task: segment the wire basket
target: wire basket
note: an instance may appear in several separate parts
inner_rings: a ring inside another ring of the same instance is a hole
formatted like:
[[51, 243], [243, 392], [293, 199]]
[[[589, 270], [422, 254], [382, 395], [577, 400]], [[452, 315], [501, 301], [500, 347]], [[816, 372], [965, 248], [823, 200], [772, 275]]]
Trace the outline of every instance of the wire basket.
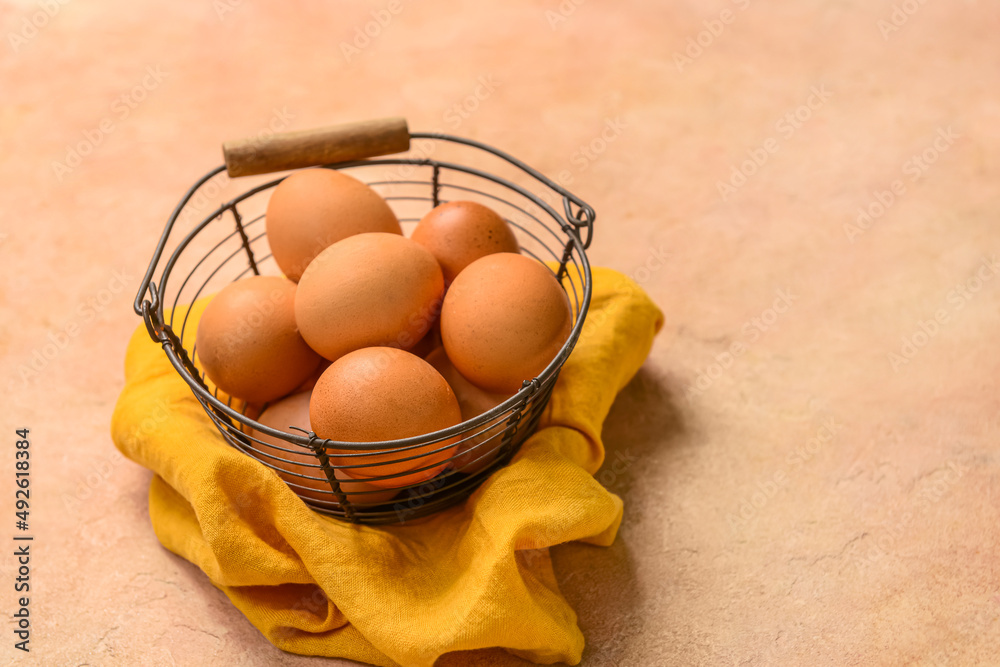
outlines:
[[[315, 511], [353, 523], [375, 524], [398, 523], [422, 517], [458, 503], [474, 491], [493, 472], [508, 463], [523, 441], [536, 429], [561, 368], [579, 338], [591, 297], [591, 274], [586, 252], [591, 240], [595, 213], [590, 206], [534, 169], [506, 153], [479, 142], [439, 133], [410, 133], [403, 119], [389, 119], [228, 143], [224, 147], [227, 163], [209, 172], [189, 189], [172, 213], [159, 240], [133, 305], [153, 340], [158, 343], [228, 443], [272, 469]], [[188, 305], [221, 289], [228, 283], [252, 275], [281, 275], [270, 253], [264, 231], [264, 211], [272, 190], [287, 174], [261, 182], [229, 179], [316, 166], [343, 171], [368, 184], [385, 198], [406, 230], [436, 205], [454, 200], [474, 200], [489, 206], [507, 220], [521, 244], [521, 252], [547, 265], [568, 295], [575, 319], [571, 334], [554, 359], [537, 377], [525, 379], [521, 390], [491, 410], [446, 430], [394, 441], [366, 443], [329, 441], [303, 429], [275, 430], [255, 420], [266, 406], [251, 405], [217, 390], [200, 370]], [[407, 473], [382, 474], [386, 464], [406, 462]], [[248, 188], [234, 197], [217, 197], [233, 186]], [[441, 152], [462, 152], [461, 161], [444, 160]], [[355, 481], [360, 469], [365, 483]], [[172, 237], [177, 243], [167, 251]]]

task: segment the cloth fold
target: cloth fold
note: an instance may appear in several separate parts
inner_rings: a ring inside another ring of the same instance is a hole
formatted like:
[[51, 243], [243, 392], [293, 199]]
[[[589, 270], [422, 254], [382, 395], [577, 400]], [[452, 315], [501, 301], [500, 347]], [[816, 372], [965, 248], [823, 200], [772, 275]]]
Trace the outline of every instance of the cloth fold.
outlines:
[[[427, 517], [388, 526], [355, 526], [312, 512], [270, 469], [228, 445], [161, 350], [140, 325], [128, 345], [125, 367], [126, 383], [112, 418], [112, 439], [125, 456], [155, 472], [150, 488], [150, 517], [155, 534], [164, 547], [196, 565], [275, 646], [293, 653], [346, 658], [382, 666], [431, 667], [441, 654], [496, 646], [536, 663], [579, 663], [584, 643], [574, 612], [559, 591], [547, 547], [575, 540], [607, 547], [615, 538], [623, 512], [621, 499], [605, 490], [593, 477], [605, 458], [600, 429], [616, 396], [640, 368], [663, 321], [659, 310], [635, 282], [612, 270], [595, 268], [590, 312], [575, 350], [563, 368], [536, 433], [526, 441], [509, 465], [496, 472], [464, 503]], [[196, 327], [201, 304], [191, 309], [189, 327]]]

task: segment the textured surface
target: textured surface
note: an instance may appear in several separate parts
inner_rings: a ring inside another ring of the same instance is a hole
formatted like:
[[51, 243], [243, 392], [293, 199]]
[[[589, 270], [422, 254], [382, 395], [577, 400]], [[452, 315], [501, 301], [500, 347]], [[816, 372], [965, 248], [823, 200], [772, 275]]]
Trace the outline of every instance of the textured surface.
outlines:
[[[1000, 279], [983, 261], [1000, 252], [1000, 106], [996, 94], [1000, 10], [989, 1], [949, 3], [885, 2], [594, 2], [422, 3], [66, 2], [48, 19], [32, 0], [0, 1], [0, 178], [0, 336], [4, 437], [23, 424], [34, 433], [33, 644], [49, 664], [338, 664], [283, 654], [270, 646], [196, 569], [158, 547], [145, 510], [150, 473], [120, 459], [109, 442], [108, 419], [122, 382], [122, 351], [136, 322], [130, 302], [162, 224], [183, 190], [220, 159], [219, 142], [272, 127], [298, 129], [349, 119], [405, 114], [414, 128], [448, 130], [502, 146], [581, 193], [600, 214], [592, 260], [633, 274], [667, 312], [667, 324], [645, 369], [621, 397], [604, 432], [611, 454], [599, 479], [625, 499], [626, 515], [619, 539], [609, 550], [577, 545], [555, 549], [555, 571], [589, 641], [583, 664], [990, 664], [1000, 636], [1000, 593], [997, 583]], [[367, 43], [356, 35], [386, 5], [397, 10]], [[507, 655], [484, 652], [481, 665], [521, 664]], [[12, 580], [14, 560], [0, 558], [0, 574]], [[0, 582], [5, 610], [15, 603], [8, 583]], [[12, 480], [13, 455], [4, 456], [1, 471]], [[11, 491], [0, 506], [13, 521]]]

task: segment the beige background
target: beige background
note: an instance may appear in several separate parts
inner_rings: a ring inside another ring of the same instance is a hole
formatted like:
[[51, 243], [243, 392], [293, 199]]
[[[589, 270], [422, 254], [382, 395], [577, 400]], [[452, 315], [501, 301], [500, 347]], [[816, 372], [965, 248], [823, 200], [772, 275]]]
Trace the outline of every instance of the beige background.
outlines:
[[[169, 212], [187, 186], [220, 161], [220, 141], [257, 132], [281, 115], [290, 129], [393, 114], [407, 115], [414, 129], [443, 129], [499, 145], [553, 176], [563, 174], [599, 214], [591, 261], [635, 275], [666, 312], [666, 325], [646, 366], [620, 398], [604, 431], [610, 455], [602, 480], [627, 503], [620, 538], [609, 550], [571, 544], [553, 550], [557, 573], [588, 640], [584, 665], [997, 664], [999, 639], [1000, 355], [1000, 279], [983, 260], [1000, 254], [1000, 39], [1000, 5], [985, 0], [897, 2], [815, 1], [442, 2], [401, 0], [386, 26], [357, 53], [343, 51], [384, 3], [349, 2], [0, 0], [0, 219], [1, 477], [13, 480], [13, 428], [28, 425], [33, 437], [32, 655], [27, 659], [3, 639], [2, 662], [73, 665], [324, 664], [273, 649], [195, 568], [159, 547], [145, 507], [150, 473], [118, 457], [108, 437], [108, 418], [121, 387], [123, 347], [139, 319], [130, 311], [135, 288]], [[763, 164], [723, 200], [719, 184], [754, 153]], [[441, 664], [521, 665], [500, 651], [448, 657]], [[0, 557], [0, 605], [13, 609], [13, 558]], [[860, 208], [890, 197], [894, 201], [865, 229], [851, 229]], [[3, 536], [13, 533], [12, 481], [1, 482]], [[474, 94], [483, 79], [492, 87], [464, 118], [452, 108]], [[57, 165], [80, 143], [89, 154], [67, 172]], [[926, 153], [926, 170], [911, 159]]]

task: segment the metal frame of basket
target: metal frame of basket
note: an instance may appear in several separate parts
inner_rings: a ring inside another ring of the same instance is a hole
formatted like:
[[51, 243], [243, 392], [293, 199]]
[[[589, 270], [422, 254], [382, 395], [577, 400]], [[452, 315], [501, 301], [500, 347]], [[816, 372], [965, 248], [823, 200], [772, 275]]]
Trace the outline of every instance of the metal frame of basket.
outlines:
[[[142, 316], [151, 338], [162, 346], [168, 358], [229, 444], [276, 471], [313, 510], [353, 523], [382, 524], [412, 520], [454, 505], [472, 493], [489, 475], [509, 462], [524, 440], [536, 429], [561, 369], [579, 338], [591, 297], [591, 272], [586, 252], [591, 240], [595, 215], [590, 206], [528, 165], [505, 153], [480, 142], [439, 133], [411, 133], [407, 138], [452, 146], [499, 158], [531, 187], [474, 167], [427, 157], [433, 148], [412, 157], [370, 157], [376, 150], [355, 152], [363, 158], [324, 164], [320, 168], [345, 170], [377, 190], [389, 190], [384, 196], [404, 225], [419, 220], [420, 212], [452, 199], [476, 198], [501, 213], [522, 243], [522, 253], [547, 263], [569, 296], [575, 317], [571, 335], [551, 363], [535, 378], [526, 379], [518, 393], [485, 413], [446, 430], [404, 439], [377, 443], [336, 442], [296, 428], [285, 431], [271, 429], [248, 416], [250, 406], [213, 388], [197, 365], [197, 356], [186, 306], [233, 280], [265, 270], [274, 262], [267, 250], [262, 213], [246, 212], [254, 201], [259, 208], [283, 177], [255, 186], [223, 203], [192, 225], [167, 255], [167, 243], [181, 220], [190, 218], [188, 206], [197, 193], [225, 170], [225, 165], [212, 170], [191, 187], [173, 211], [160, 238], [133, 305], [136, 313]], [[424, 471], [430, 478], [417, 483], [400, 484], [394, 498], [387, 500], [385, 491], [343, 489], [352, 469], [382, 466], [363, 462], [372, 451], [393, 455], [392, 462], [413, 461], [408, 472], [372, 476], [370, 468], [365, 478], [392, 487], [392, 479]], [[305, 465], [310, 474], [291, 472], [286, 454], [310, 454], [316, 463]], [[455, 437], [459, 447], [439, 473], [440, 459], [423, 467], [421, 459], [455, 446]], [[562, 202], [562, 213], [547, 198]], [[211, 236], [232, 229], [218, 241]], [[270, 443], [261, 441], [259, 434], [270, 436]], [[337, 465], [331, 461], [330, 452], [336, 452]], [[362, 463], [344, 463], [356, 457]]]

